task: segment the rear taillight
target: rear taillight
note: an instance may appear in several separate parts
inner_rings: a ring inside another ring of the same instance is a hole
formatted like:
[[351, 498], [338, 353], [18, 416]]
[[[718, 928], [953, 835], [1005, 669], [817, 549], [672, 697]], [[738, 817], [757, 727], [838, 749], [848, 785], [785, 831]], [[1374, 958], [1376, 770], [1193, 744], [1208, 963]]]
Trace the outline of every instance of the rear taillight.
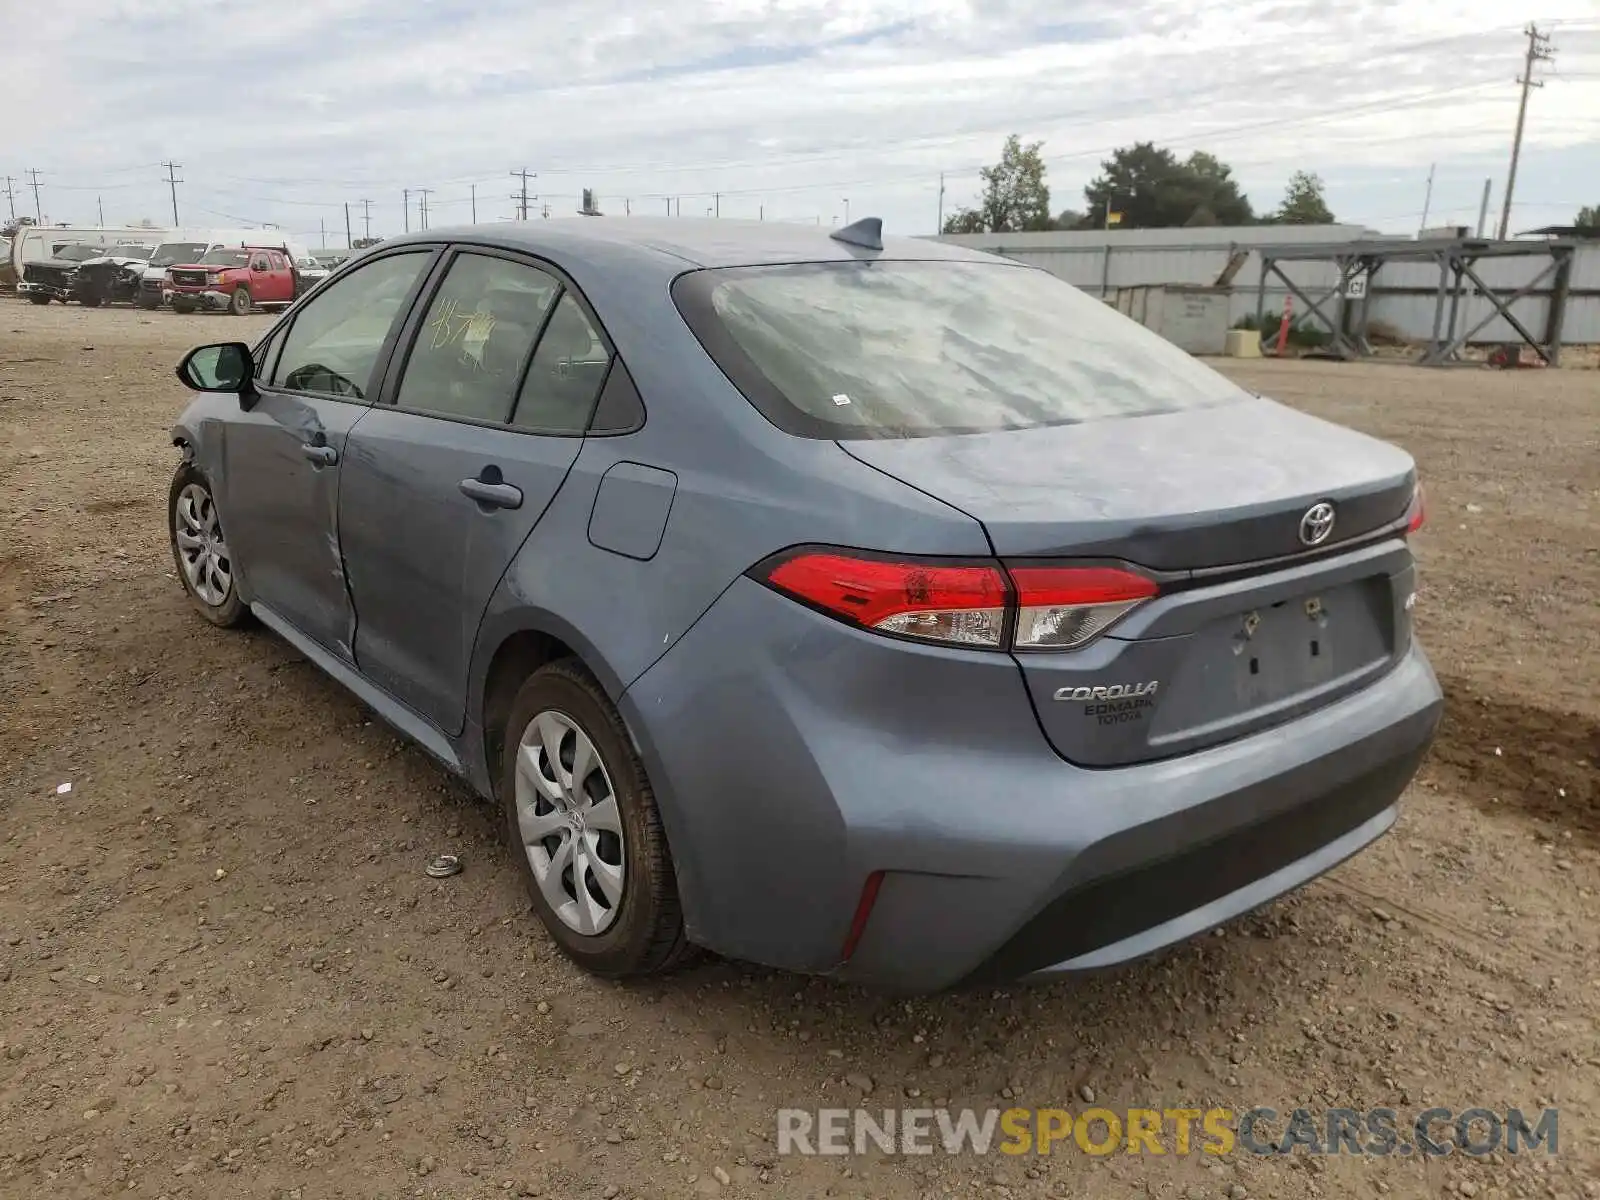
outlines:
[[1407, 513], [1406, 535], [1414, 533], [1420, 529], [1425, 522], [1426, 516], [1423, 489], [1420, 481], [1416, 486]]
[[953, 646], [1026, 651], [1071, 650], [1088, 644], [1138, 605], [1159, 594], [1156, 582], [1133, 572], [1113, 567], [1015, 566], [1007, 569], [996, 563], [926, 561], [821, 549], [789, 553], [751, 572], [773, 588], [834, 617], [880, 633]]
[[833, 552], [806, 552], [784, 559], [768, 569], [763, 577], [770, 585], [836, 617], [881, 632], [948, 644], [995, 648], [1002, 646], [1008, 589], [998, 565], [948, 565], [905, 560], [868, 558]]
[[1087, 644], [1138, 605], [1156, 595], [1159, 589], [1154, 581], [1125, 570], [1102, 567], [1015, 566], [1009, 569], [1017, 588], [1018, 606], [1013, 646], [1019, 650], [1073, 649]]

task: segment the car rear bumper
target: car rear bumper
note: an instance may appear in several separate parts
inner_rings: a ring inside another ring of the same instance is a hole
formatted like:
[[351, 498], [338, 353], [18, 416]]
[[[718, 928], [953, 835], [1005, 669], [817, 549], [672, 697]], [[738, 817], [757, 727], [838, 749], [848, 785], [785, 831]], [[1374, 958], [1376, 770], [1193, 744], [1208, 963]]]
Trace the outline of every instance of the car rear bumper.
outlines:
[[[852, 630], [742, 579], [622, 697], [621, 710], [640, 745], [663, 810], [692, 937], [727, 955], [909, 991], [1099, 967], [1136, 958], [1228, 920], [1314, 878], [1383, 833], [1438, 724], [1442, 697], [1426, 657], [1415, 645], [1373, 685], [1296, 720], [1210, 749], [1146, 764], [1091, 770], [1064, 762], [1045, 742], [1015, 663], [1005, 655], [917, 646]], [[881, 871], [881, 883], [861, 937], [847, 962], [842, 953], [867, 880]]]

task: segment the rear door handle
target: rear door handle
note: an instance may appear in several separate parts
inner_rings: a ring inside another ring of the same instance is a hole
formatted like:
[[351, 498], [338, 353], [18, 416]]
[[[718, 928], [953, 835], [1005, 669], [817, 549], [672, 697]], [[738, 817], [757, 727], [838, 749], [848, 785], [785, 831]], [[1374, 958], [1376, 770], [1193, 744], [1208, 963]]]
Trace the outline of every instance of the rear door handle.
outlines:
[[303, 443], [301, 447], [303, 455], [312, 462], [320, 465], [331, 466], [338, 462], [338, 452], [334, 447], [311, 443]]
[[460, 480], [459, 488], [462, 493], [482, 505], [507, 509], [518, 509], [523, 501], [523, 493], [518, 487], [503, 483], [493, 483], [474, 478]]

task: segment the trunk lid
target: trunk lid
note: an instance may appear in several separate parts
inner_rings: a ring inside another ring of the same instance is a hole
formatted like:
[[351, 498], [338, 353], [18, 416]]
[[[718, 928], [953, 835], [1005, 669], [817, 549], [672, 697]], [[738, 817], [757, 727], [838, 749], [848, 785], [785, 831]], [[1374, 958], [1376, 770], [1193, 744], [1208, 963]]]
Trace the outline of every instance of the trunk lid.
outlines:
[[1324, 500], [1335, 504], [1335, 526], [1325, 545], [1333, 545], [1396, 521], [1406, 512], [1415, 482], [1411, 456], [1385, 443], [1265, 400], [1252, 399], [1238, 404], [1078, 424], [946, 437], [841, 441], [846, 453], [967, 513], [983, 524], [999, 556], [1118, 557], [1156, 571], [1206, 569], [1255, 562], [1305, 552], [1298, 527], [1309, 506]]
[[[1015, 652], [1044, 734], [1064, 759], [1087, 766], [1117, 766], [1191, 752], [1291, 720], [1365, 686], [1398, 662], [1410, 646], [1413, 565], [1405, 541], [1380, 535], [1405, 517], [1416, 485], [1412, 459], [1397, 448], [1267, 401], [1082, 424], [951, 437], [841, 442], [852, 456], [969, 514], [983, 524], [998, 556], [1009, 563], [1115, 558], [1158, 576], [1162, 591], [1082, 650]], [[1325, 501], [1334, 507], [1333, 531], [1313, 548], [1300, 535], [1308, 510]]]

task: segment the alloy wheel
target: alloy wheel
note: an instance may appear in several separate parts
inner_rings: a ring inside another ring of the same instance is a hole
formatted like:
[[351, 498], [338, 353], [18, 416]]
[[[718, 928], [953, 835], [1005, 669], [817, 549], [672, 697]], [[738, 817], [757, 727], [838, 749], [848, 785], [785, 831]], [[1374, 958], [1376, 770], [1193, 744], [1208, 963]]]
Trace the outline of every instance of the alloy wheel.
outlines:
[[202, 484], [190, 483], [183, 487], [175, 504], [174, 536], [179, 554], [179, 560], [190, 588], [203, 603], [218, 608], [226, 602], [232, 589], [231, 560], [214, 502], [208, 490]]
[[620, 911], [625, 885], [624, 837], [620, 810], [611, 778], [592, 740], [570, 716], [548, 709], [535, 715], [525, 728], [516, 751], [515, 796], [518, 831], [540, 892], [555, 915], [568, 927], [585, 936], [599, 935], [611, 926]]

